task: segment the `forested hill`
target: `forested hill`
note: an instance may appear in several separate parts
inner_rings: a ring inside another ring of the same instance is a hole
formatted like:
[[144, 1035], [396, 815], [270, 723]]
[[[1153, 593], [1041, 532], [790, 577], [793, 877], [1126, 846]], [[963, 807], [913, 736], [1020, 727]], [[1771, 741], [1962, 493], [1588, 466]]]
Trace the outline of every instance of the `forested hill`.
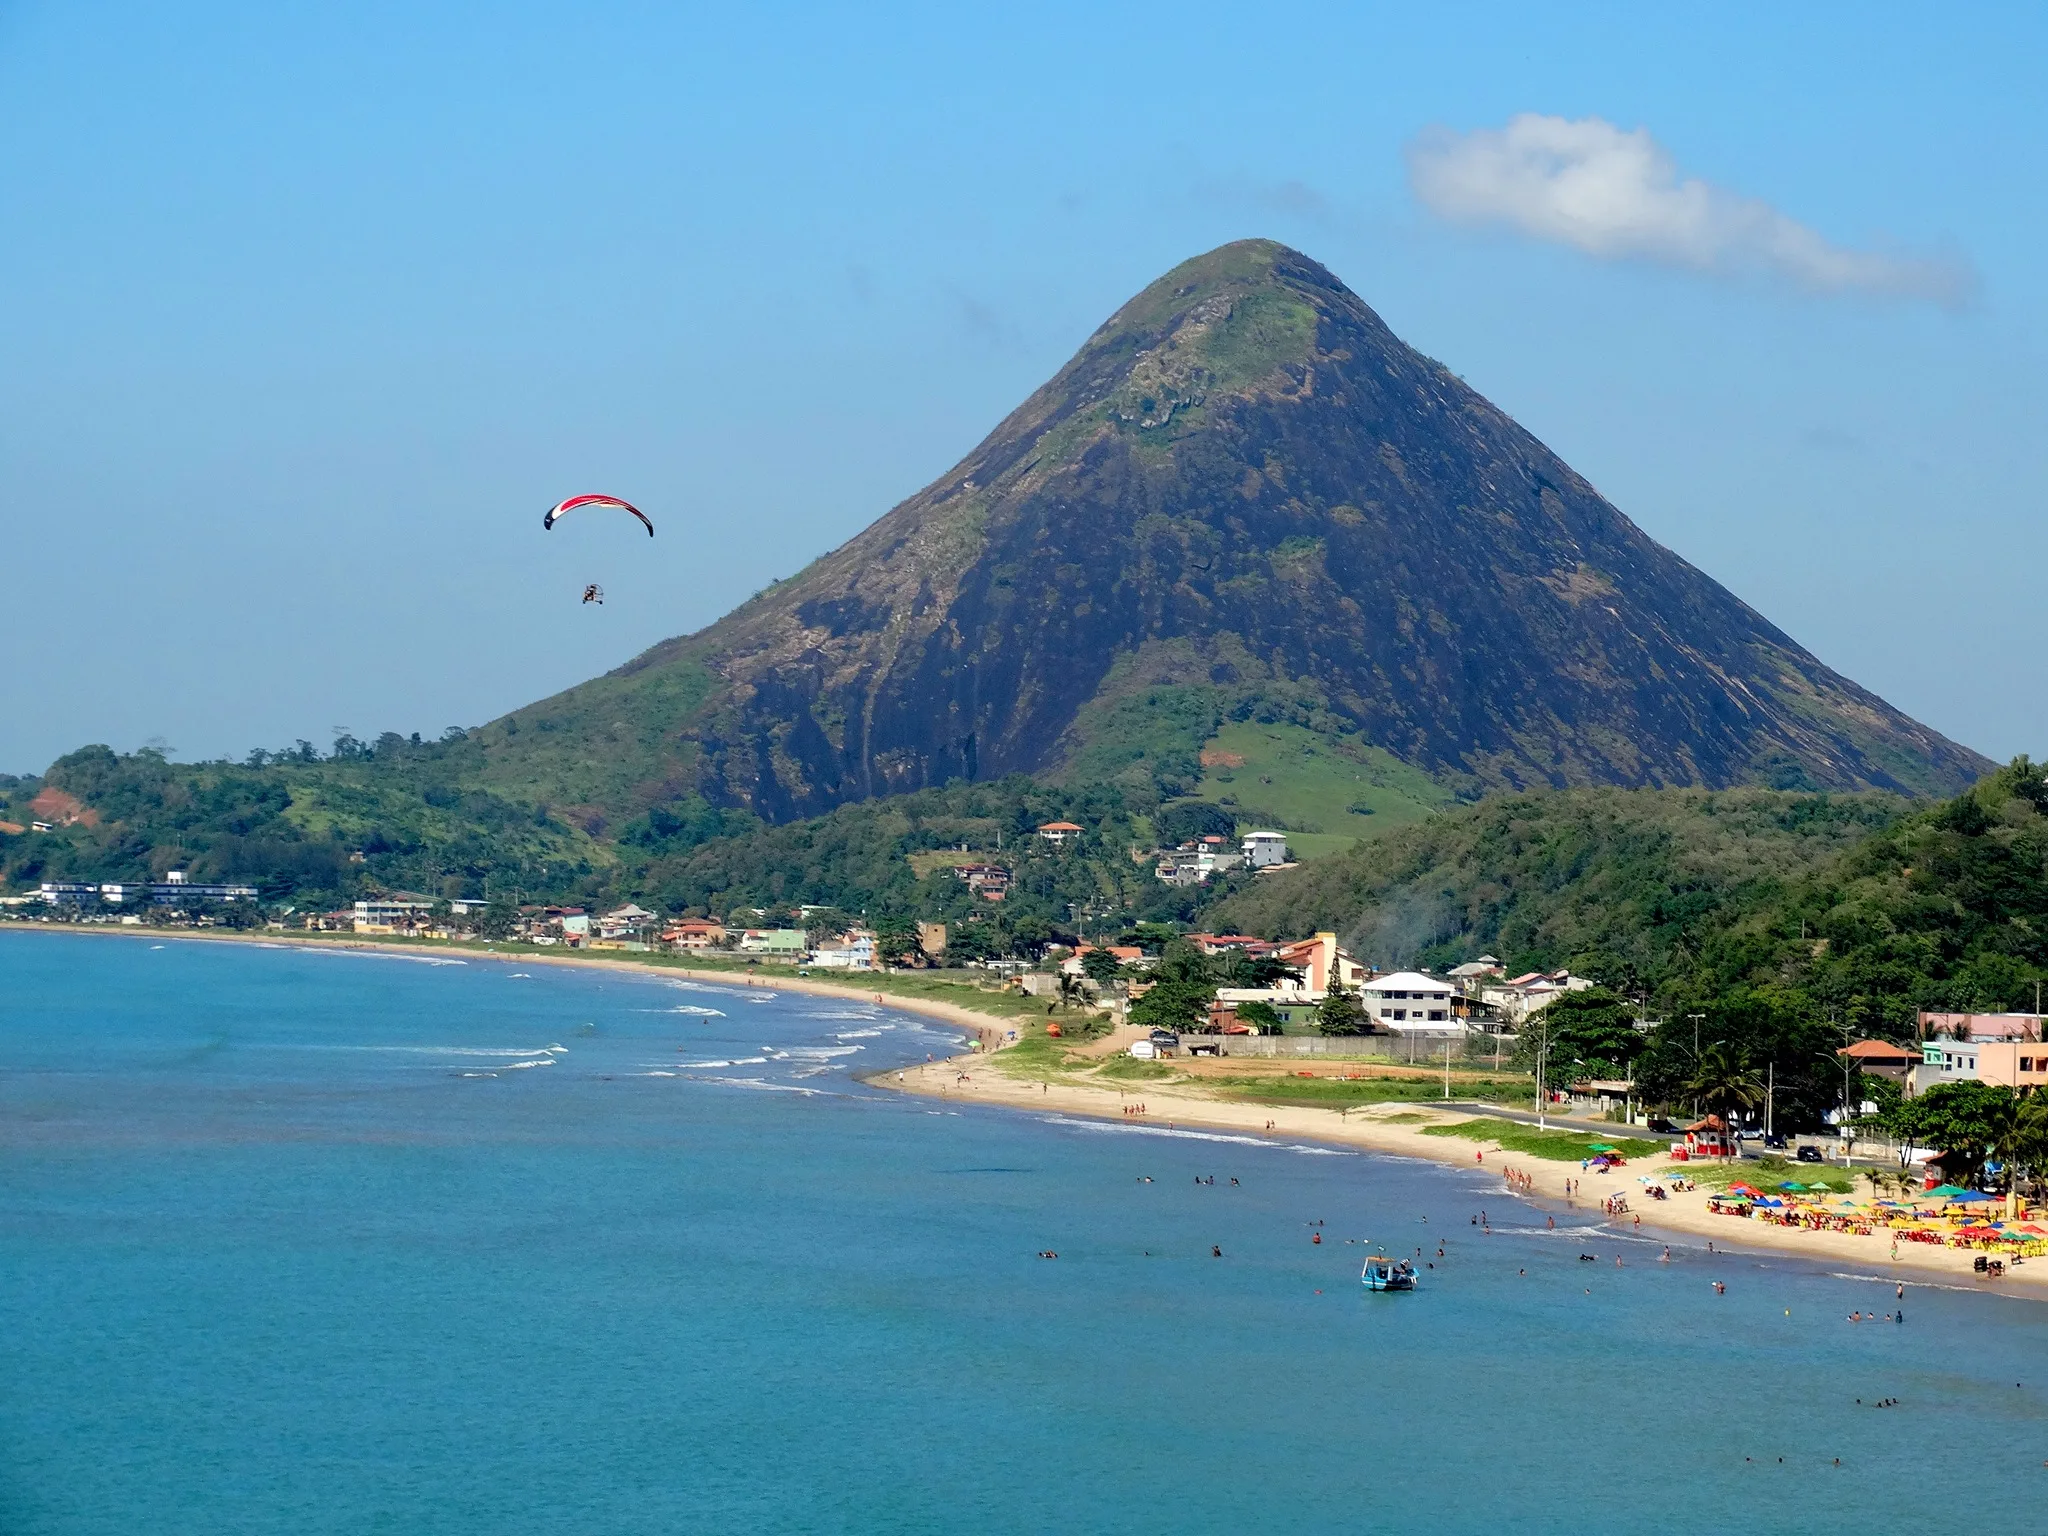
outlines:
[[1568, 964], [1668, 1012], [1707, 1011], [1718, 1037], [1831, 1020], [1844, 1031], [1910, 1038], [1917, 1009], [2030, 1010], [2048, 971], [2048, 788], [2041, 768], [2022, 757], [1951, 801], [1926, 809], [1881, 796], [1583, 791], [1504, 798], [1444, 816], [1349, 855], [1268, 878], [1208, 914], [1213, 922], [1273, 934], [1334, 925], [1371, 957], [1449, 964], [1491, 951], [1518, 969]]
[[1272, 935], [1334, 928], [1362, 958], [1384, 965], [1449, 965], [1491, 952], [1522, 970], [1567, 966], [1631, 991], [1661, 983], [1681, 968], [1714, 921], [1776, 901], [1791, 883], [1909, 813], [1910, 801], [1881, 794], [1830, 796], [1748, 789], [1725, 791], [1587, 789], [1503, 796], [1446, 814], [1336, 857], [1266, 877], [1206, 915], [1233, 930]]

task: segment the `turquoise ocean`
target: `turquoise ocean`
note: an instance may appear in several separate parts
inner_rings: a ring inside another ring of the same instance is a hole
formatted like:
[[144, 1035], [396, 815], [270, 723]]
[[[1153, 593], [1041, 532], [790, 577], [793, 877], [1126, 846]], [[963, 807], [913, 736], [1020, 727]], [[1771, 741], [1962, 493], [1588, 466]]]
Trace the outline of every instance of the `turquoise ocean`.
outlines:
[[[1903, 1324], [1848, 1324], [1851, 1310], [1893, 1311], [1893, 1277], [1662, 1244], [1510, 1199], [1478, 1172], [1295, 1144], [948, 1106], [865, 1087], [855, 1076], [954, 1049], [959, 1034], [884, 1007], [560, 966], [0, 931], [0, 1536], [272, 1533], [1071, 1532], [1639, 1532], [1701, 1525], [1763, 1533], [2043, 1529], [2048, 1501], [2048, 1306], [1955, 1288], [1909, 1285]], [[1367, 1243], [1434, 1263], [1415, 1295], [1364, 1296], [1355, 1279]]]

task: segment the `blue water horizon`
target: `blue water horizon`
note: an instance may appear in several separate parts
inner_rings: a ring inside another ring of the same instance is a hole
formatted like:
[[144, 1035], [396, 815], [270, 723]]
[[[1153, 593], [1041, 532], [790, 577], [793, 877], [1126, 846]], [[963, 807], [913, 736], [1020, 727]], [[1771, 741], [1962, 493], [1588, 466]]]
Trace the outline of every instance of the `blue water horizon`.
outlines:
[[[887, 1006], [578, 966], [0, 930], [0, 1533], [303, 1533], [1305, 1531], [1628, 1533], [1707, 1518], [1753, 1534], [2027, 1525], [2048, 1479], [2048, 1310], [2031, 1301], [1908, 1282], [1905, 1324], [1848, 1324], [1849, 1311], [1892, 1312], [1894, 1276], [1672, 1245], [1511, 1198], [1486, 1174], [1299, 1142], [1141, 1127], [908, 1098], [860, 1077], [957, 1048], [963, 1033]], [[1429, 1264], [1415, 1295], [1363, 1295], [1356, 1272], [1371, 1247]]]

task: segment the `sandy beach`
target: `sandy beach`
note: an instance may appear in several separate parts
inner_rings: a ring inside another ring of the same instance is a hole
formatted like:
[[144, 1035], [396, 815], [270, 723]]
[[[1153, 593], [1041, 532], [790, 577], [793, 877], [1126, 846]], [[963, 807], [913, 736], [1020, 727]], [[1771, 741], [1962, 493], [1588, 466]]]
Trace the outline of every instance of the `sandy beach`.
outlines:
[[[2003, 1280], [1983, 1280], [1972, 1272], [1973, 1252], [1915, 1243], [1896, 1244], [1884, 1229], [1870, 1236], [1789, 1228], [1708, 1212], [1706, 1190], [1679, 1191], [1660, 1201], [1645, 1196], [1638, 1177], [1685, 1169], [1667, 1158], [1632, 1160], [1620, 1170], [1603, 1174], [1565, 1163], [1500, 1151], [1497, 1143], [1422, 1134], [1426, 1126], [1472, 1120], [1474, 1113], [1399, 1102], [1348, 1110], [1244, 1103], [1208, 1096], [1196, 1085], [1025, 1081], [1002, 1070], [1000, 1058], [970, 1056], [888, 1072], [870, 1079], [882, 1086], [945, 1099], [1131, 1122], [1130, 1108], [1143, 1105], [1143, 1123], [1327, 1142], [1373, 1152], [1483, 1170], [1503, 1175], [1496, 1207], [1511, 1200], [1525, 1201], [1540, 1213], [1599, 1212], [1609, 1194], [1627, 1195], [1631, 1209], [1608, 1224], [1743, 1252], [1780, 1254], [1840, 1266], [1844, 1272], [1908, 1284], [1938, 1282], [2048, 1300], [2048, 1258], [2010, 1268]], [[1619, 1135], [1620, 1127], [1559, 1120], [1558, 1127]], [[1525, 1189], [1511, 1189], [1505, 1175], [1511, 1172], [1526, 1180]], [[1576, 1195], [1566, 1193], [1567, 1180], [1577, 1181]]]
[[[1578, 1165], [1504, 1152], [1493, 1142], [1425, 1135], [1425, 1127], [1475, 1119], [1473, 1112], [1399, 1102], [1349, 1109], [1244, 1103], [1213, 1096], [1196, 1083], [1041, 1082], [1004, 1071], [999, 1053], [1018, 1023], [946, 1001], [899, 995], [854, 982], [645, 962], [612, 954], [505, 953], [482, 945], [391, 943], [349, 937], [5, 924], [0, 930], [122, 938], [350, 949], [611, 970], [862, 1001], [915, 1012], [974, 1034], [975, 1049], [956, 1057], [867, 1075], [874, 1086], [968, 1104], [1057, 1112], [1129, 1124], [1135, 1106], [1142, 1106], [1144, 1123], [1324, 1142], [1501, 1174], [1499, 1201], [1524, 1200], [1541, 1212], [1600, 1211], [1609, 1194], [1627, 1195], [1631, 1210], [1609, 1222], [1647, 1235], [1660, 1232], [1733, 1251], [1784, 1255], [1841, 1266], [1844, 1272], [1911, 1284], [1937, 1282], [2048, 1300], [2048, 1258], [2011, 1267], [2001, 1281], [1975, 1276], [1971, 1251], [1892, 1241], [1883, 1229], [1870, 1236], [1789, 1228], [1708, 1212], [1706, 1190], [1678, 1192], [1661, 1201], [1646, 1197], [1637, 1178], [1684, 1169], [1666, 1158], [1633, 1160], [1615, 1173], [1582, 1172]], [[1083, 1050], [1104, 1060], [1123, 1044], [1127, 1030]], [[1560, 1120], [1559, 1126], [1618, 1135], [1618, 1126]], [[1509, 1172], [1519, 1176], [1521, 1188], [1510, 1188]]]

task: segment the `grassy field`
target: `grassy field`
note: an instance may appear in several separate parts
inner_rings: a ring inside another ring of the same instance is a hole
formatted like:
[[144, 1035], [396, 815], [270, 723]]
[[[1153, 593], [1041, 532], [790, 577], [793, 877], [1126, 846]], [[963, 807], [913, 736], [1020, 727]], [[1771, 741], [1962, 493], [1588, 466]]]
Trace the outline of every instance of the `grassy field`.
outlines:
[[1502, 1149], [1554, 1161], [1579, 1161], [1592, 1156], [1591, 1145], [1598, 1142], [1619, 1152], [1627, 1159], [1645, 1158], [1665, 1153], [1668, 1143], [1634, 1138], [1617, 1139], [1597, 1134], [1536, 1129], [1518, 1122], [1480, 1118], [1448, 1125], [1424, 1127], [1423, 1135], [1463, 1137], [1474, 1141], [1498, 1143]]
[[1687, 1176], [1704, 1188], [1725, 1190], [1732, 1184], [1741, 1182], [1768, 1193], [1778, 1193], [1780, 1184], [1788, 1181], [1800, 1183], [1807, 1191], [1870, 1194], [1869, 1184], [1859, 1173], [1837, 1167], [1802, 1163], [1778, 1157], [1767, 1157], [1757, 1160], [1708, 1160], [1689, 1165]]
[[[1215, 1088], [1220, 1096], [1238, 1101], [1282, 1105], [1303, 1105], [1339, 1108], [1393, 1102], [1439, 1102], [1442, 1097], [1440, 1080], [1424, 1077], [1374, 1077], [1204, 1076], [1200, 1081]], [[1467, 1096], [1502, 1100], [1531, 1099], [1533, 1091], [1530, 1083], [1505, 1080], [1460, 1083], [1458, 1087]]]
[[1449, 799], [1433, 781], [1378, 749], [1341, 742], [1295, 725], [1228, 721], [1203, 749], [1204, 774], [1196, 796], [1251, 814], [1265, 813], [1304, 837], [1296, 856], [1310, 858], [1341, 851], [1360, 841], [1425, 820]]

